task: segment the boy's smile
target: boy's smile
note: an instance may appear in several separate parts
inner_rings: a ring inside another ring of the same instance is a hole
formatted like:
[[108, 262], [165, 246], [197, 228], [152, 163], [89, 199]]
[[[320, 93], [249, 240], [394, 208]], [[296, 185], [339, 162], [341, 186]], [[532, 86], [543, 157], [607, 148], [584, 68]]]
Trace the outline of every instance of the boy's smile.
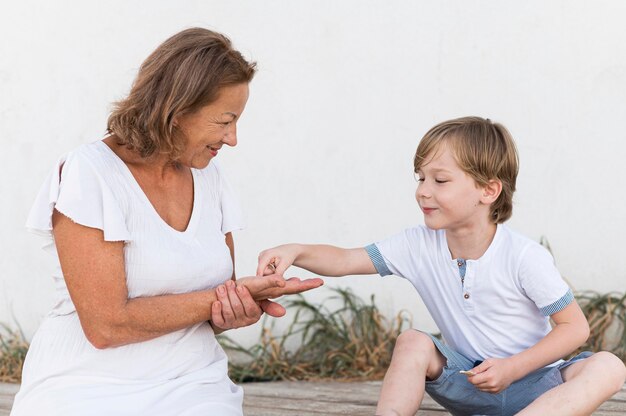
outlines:
[[419, 184], [416, 191], [416, 199], [423, 213], [426, 225], [432, 229], [444, 229], [452, 231], [475, 228], [473, 226], [489, 222], [489, 205], [483, 203], [483, 188], [478, 186], [473, 178], [459, 167], [449, 146], [443, 143], [433, 154], [426, 159], [430, 160], [417, 172], [419, 179]]

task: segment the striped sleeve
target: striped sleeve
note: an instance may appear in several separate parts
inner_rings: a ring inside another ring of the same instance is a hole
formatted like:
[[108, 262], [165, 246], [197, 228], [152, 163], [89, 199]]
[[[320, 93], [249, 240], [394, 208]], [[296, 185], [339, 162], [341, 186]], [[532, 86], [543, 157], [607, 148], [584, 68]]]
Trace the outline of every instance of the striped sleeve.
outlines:
[[392, 273], [387, 266], [378, 248], [375, 244], [371, 244], [365, 247], [365, 248], [370, 258], [378, 273], [382, 276], [392, 275]]
[[550, 316], [562, 310], [567, 306], [574, 301], [574, 296], [572, 290], [568, 289], [565, 295], [564, 295], [559, 299], [551, 304], [544, 307], [540, 308], [540, 312], [545, 316]]

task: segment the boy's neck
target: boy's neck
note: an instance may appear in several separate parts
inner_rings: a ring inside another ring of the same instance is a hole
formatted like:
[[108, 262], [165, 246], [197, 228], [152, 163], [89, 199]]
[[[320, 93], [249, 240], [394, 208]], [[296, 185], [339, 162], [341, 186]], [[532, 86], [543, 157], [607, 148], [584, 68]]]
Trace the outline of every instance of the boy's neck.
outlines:
[[497, 228], [496, 224], [490, 222], [483, 224], [479, 224], [472, 228], [466, 228], [459, 230], [446, 230], [446, 237], [448, 247], [453, 259], [461, 258], [467, 260], [475, 260], [480, 258], [486, 252], [494, 238]]

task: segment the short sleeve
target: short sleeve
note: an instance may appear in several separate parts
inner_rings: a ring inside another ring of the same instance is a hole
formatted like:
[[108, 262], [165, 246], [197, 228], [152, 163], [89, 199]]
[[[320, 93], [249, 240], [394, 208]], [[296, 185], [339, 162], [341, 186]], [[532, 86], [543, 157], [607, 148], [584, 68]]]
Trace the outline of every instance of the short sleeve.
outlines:
[[213, 163], [218, 174], [219, 185], [219, 197], [222, 214], [222, 224], [221, 229], [224, 234], [245, 228], [242, 211], [237, 197], [230, 183], [225, 176], [218, 162], [212, 159], [211, 163]]
[[76, 223], [92, 228], [103, 230], [105, 241], [130, 241], [131, 237], [126, 225], [124, 215], [114, 194], [104, 179], [103, 175], [96, 170], [88, 155], [80, 148], [60, 158], [42, 186], [27, 219], [26, 228], [35, 233], [47, 237], [52, 237], [52, 213], [55, 208]]
[[540, 311], [545, 316], [549, 316], [560, 311], [574, 301], [573, 293], [561, 276], [550, 253], [543, 247], [538, 244], [534, 243], [523, 252], [519, 271], [520, 283], [525, 294], [536, 304]]
[[418, 265], [421, 242], [419, 228], [412, 228], [403, 231], [388, 238], [366, 246], [365, 248], [377, 271], [381, 276], [394, 275], [406, 278], [417, 274]]

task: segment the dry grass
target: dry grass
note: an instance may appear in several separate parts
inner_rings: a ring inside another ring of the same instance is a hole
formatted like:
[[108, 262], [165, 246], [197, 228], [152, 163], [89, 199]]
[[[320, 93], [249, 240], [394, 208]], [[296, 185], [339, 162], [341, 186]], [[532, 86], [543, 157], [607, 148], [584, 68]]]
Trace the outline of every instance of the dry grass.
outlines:
[[23, 364], [28, 348], [28, 344], [25, 340], [21, 332], [11, 330], [5, 325], [0, 325], [0, 382], [20, 383], [21, 379], [21, 373]]
[[626, 362], [626, 293], [614, 293], [602, 294], [595, 292], [588, 291], [576, 294], [577, 300], [589, 322], [591, 334], [586, 344], [581, 347], [579, 351], [589, 350], [594, 351], [599, 351], [603, 350], [610, 351]]
[[[231, 363], [230, 376], [236, 381], [336, 379], [334, 380], [380, 380], [389, 364], [395, 340], [401, 331], [410, 326], [410, 319], [404, 314], [400, 314], [390, 321], [383, 317], [376, 306], [373, 295], [367, 304], [349, 290], [335, 289], [329, 299], [343, 306], [331, 312], [324, 304], [313, 304], [301, 296], [293, 296], [286, 304], [295, 318], [284, 333], [276, 335], [272, 324], [269, 328], [264, 320], [260, 342], [250, 348], [244, 348], [224, 335], [217, 336], [224, 347], [247, 357], [246, 363]], [[591, 332], [588, 342], [578, 350], [611, 351], [626, 362], [626, 293], [609, 293], [583, 292], [575, 295], [590, 324]], [[22, 365], [29, 345], [20, 331], [14, 331], [0, 323], [0, 382], [20, 383]]]
[[[374, 295], [367, 304], [347, 289], [331, 289], [333, 293], [327, 300], [336, 300], [342, 307], [331, 312], [324, 304], [311, 304], [302, 296], [293, 297], [286, 305], [294, 314], [293, 322], [282, 335], [273, 335], [273, 328], [263, 325], [260, 343], [250, 348], [244, 348], [225, 336], [220, 336], [220, 341], [225, 348], [245, 354], [248, 359], [246, 363], [231, 363], [229, 376], [238, 382], [248, 381], [333, 379], [346, 381], [381, 379], [390, 362], [392, 350], [397, 337], [405, 327], [410, 327], [410, 319], [404, 314], [399, 314], [391, 323], [382, 316], [374, 302]], [[295, 340], [299, 341], [295, 350], [291, 351], [285, 346]]]

